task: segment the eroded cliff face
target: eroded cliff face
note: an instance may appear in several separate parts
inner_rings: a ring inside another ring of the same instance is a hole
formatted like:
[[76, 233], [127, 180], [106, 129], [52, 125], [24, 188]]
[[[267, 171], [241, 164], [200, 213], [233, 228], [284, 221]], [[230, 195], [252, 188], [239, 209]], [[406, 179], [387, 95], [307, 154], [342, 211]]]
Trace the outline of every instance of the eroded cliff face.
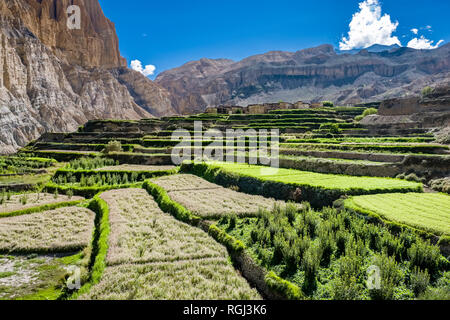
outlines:
[[419, 93], [425, 85], [432, 85], [450, 78], [450, 44], [435, 50], [417, 50], [406, 48], [397, 48], [390, 51], [374, 52], [363, 50], [356, 54], [337, 54], [331, 45], [323, 45], [318, 47], [294, 52], [286, 52], [276, 51], [250, 57], [240, 61], [202, 59], [162, 73], [157, 77], [156, 82], [170, 91], [173, 106], [181, 113], [188, 113], [193, 109], [203, 109], [207, 107], [221, 104], [244, 105], [256, 103], [277, 102], [281, 100], [288, 102], [331, 100], [341, 104], [380, 101], [387, 98], [398, 97]]
[[[0, 0], [0, 153], [10, 153], [46, 132], [68, 132], [76, 130], [78, 126], [89, 120], [102, 118], [133, 119], [147, 118], [174, 113], [168, 98], [169, 93], [140, 74], [126, 68], [127, 63], [120, 55], [114, 25], [104, 15], [97, 0]], [[81, 8], [81, 30], [68, 30], [66, 8], [73, 3]]]
[[362, 124], [370, 126], [408, 124], [413, 124], [417, 127], [432, 128], [445, 128], [450, 126], [450, 82], [441, 84], [435, 88], [432, 93], [424, 97], [420, 96], [416, 96], [404, 98], [396, 98], [385, 100], [381, 104], [377, 115], [372, 115], [365, 118], [361, 121]]

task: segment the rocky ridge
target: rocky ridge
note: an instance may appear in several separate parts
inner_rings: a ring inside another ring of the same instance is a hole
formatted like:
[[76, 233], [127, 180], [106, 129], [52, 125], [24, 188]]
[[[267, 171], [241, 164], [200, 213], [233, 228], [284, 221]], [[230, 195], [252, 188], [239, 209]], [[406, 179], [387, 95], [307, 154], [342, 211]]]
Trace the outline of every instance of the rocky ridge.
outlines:
[[245, 106], [249, 104], [285, 101], [286, 102], [295, 102], [299, 100], [317, 102], [327, 100], [331, 100], [339, 104], [351, 104], [383, 100], [388, 98], [403, 97], [420, 93], [423, 87], [436, 84], [450, 79], [450, 43], [434, 50], [417, 50], [409, 48], [394, 48], [384, 51], [376, 46], [374, 52], [362, 50], [355, 54], [347, 53], [338, 54], [330, 44], [294, 52], [276, 51], [250, 57], [238, 62], [227, 60], [202, 59], [162, 73], [157, 77], [156, 82], [170, 92], [173, 105], [179, 113], [188, 113], [194, 110], [203, 110], [207, 107], [223, 104]]
[[[171, 106], [168, 92], [137, 72], [129, 69], [125, 60], [120, 54], [114, 24], [105, 17], [97, 0], [1, 0], [0, 8], [0, 153], [10, 153], [46, 132], [70, 132], [91, 119], [109, 118], [122, 119], [138, 119], [175, 113]], [[67, 26], [67, 7], [72, 4], [77, 5], [81, 8], [81, 30], [71, 30]]]

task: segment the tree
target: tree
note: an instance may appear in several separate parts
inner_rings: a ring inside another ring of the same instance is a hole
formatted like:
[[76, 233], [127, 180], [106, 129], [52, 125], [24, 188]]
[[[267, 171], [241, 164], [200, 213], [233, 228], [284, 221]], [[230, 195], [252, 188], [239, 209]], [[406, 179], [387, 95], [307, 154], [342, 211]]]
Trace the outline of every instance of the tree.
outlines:
[[122, 151], [122, 147], [120, 142], [118, 141], [110, 141], [106, 146], [104, 150], [102, 152], [106, 154], [108, 154], [114, 152], [120, 152]]
[[334, 107], [334, 103], [331, 101], [323, 101], [322, 103], [324, 107]]
[[426, 87], [422, 90], [422, 95], [424, 98], [430, 95], [434, 92], [434, 89], [428, 86]]

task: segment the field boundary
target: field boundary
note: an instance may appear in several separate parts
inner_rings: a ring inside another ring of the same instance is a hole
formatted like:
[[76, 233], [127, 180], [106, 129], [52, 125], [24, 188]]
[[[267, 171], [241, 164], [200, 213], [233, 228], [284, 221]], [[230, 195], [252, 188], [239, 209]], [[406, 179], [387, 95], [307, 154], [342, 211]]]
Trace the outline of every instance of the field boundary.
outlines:
[[109, 215], [109, 208], [106, 202], [100, 198], [100, 194], [97, 194], [89, 203], [88, 208], [96, 214], [95, 222], [95, 226], [93, 234], [91, 247], [92, 251], [90, 256], [89, 269], [89, 279], [81, 288], [64, 298], [64, 300], [72, 300], [76, 299], [81, 295], [87, 293], [95, 285], [99, 283], [106, 267], [106, 258], [108, 251], [109, 245], [108, 241], [110, 232]]
[[146, 180], [142, 186], [155, 200], [158, 205], [162, 211], [170, 214], [176, 218], [176, 219], [194, 226], [198, 226], [199, 222], [203, 219], [193, 214], [182, 205], [172, 200], [169, 196], [165, 189], [153, 183], [149, 180]]
[[142, 187], [142, 182], [135, 183], [131, 184], [119, 185], [110, 185], [94, 187], [79, 187], [63, 186], [50, 182], [45, 185], [44, 188], [47, 192], [52, 193], [57, 191], [61, 193], [65, 194], [69, 191], [72, 191], [74, 195], [82, 196], [88, 199], [92, 198], [96, 195], [103, 192], [116, 189], [138, 188]]
[[77, 206], [78, 205], [85, 201], [86, 200], [76, 200], [72, 201], [68, 201], [50, 204], [46, 204], [41, 206], [34, 207], [22, 210], [12, 211], [13, 212], [0, 213], [0, 219], [5, 218], [24, 215], [36, 213], [53, 210], [65, 207]]

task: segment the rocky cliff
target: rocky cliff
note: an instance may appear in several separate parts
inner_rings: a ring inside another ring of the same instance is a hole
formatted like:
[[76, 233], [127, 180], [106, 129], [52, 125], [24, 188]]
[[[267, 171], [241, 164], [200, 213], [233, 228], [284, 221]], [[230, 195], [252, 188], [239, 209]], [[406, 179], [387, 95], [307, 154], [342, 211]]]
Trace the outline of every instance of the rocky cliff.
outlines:
[[357, 53], [337, 53], [331, 45], [324, 45], [319, 47], [293, 52], [276, 51], [250, 57], [240, 61], [202, 59], [162, 73], [157, 77], [156, 82], [167, 89], [172, 95], [172, 103], [179, 113], [188, 113], [194, 110], [202, 110], [207, 107], [221, 104], [244, 105], [256, 103], [275, 102], [282, 100], [287, 102], [332, 100], [340, 104], [369, 102], [383, 100], [387, 98], [400, 97], [417, 94], [427, 85], [432, 85], [450, 79], [450, 44], [434, 50], [418, 50], [407, 48], [393, 48], [389, 50], [362, 50]]
[[[175, 113], [169, 98], [169, 92], [138, 73], [126, 68], [127, 64], [120, 54], [114, 24], [105, 17], [97, 0], [0, 0], [0, 153], [14, 152], [20, 146], [48, 131], [72, 131], [88, 120], [102, 118], [137, 119]], [[67, 7], [73, 4], [81, 8], [81, 28], [73, 30], [67, 28]]]

